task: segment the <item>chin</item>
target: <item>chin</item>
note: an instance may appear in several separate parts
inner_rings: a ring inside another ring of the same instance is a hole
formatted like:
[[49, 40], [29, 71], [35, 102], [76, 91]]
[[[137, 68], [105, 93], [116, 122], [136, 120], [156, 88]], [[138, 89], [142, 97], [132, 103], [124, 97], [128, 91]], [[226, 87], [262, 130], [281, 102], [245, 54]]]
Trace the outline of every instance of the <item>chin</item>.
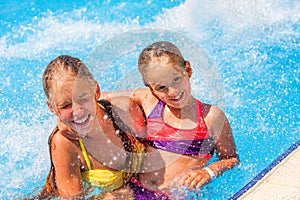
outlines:
[[77, 132], [79, 136], [79, 137], [83, 138], [87, 136], [88, 136], [89, 131], [79, 130], [77, 130]]
[[81, 138], [83, 138], [87, 136], [90, 131], [90, 126], [80, 127], [80, 128], [75, 126], [75, 129], [74, 129]]

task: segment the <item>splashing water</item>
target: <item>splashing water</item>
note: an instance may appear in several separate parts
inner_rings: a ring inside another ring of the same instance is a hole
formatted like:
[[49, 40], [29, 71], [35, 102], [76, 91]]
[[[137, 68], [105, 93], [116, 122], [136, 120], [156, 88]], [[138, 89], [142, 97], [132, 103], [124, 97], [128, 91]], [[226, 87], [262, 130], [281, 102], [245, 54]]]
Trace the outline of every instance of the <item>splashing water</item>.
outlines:
[[[0, 60], [1, 136], [0, 143], [1, 189], [0, 199], [14, 199], [25, 195], [43, 184], [50, 165], [47, 140], [55, 124], [55, 120], [46, 107], [41, 81], [43, 70], [50, 60], [61, 54], [69, 54], [85, 61], [99, 82], [103, 91], [118, 89], [126, 87], [131, 88], [143, 86], [136, 72], [138, 54], [145, 44], [159, 38], [176, 41], [186, 59], [191, 61], [194, 72], [192, 79], [193, 92], [196, 97], [206, 102], [218, 105], [225, 111], [231, 124], [241, 161], [240, 165], [194, 193], [203, 199], [228, 199], [295, 141], [299, 140], [300, 126], [299, 119], [300, 57], [300, 29], [299, 16], [300, 2], [289, 0], [236, 1], [228, 0], [207, 1], [201, 0], [173, 1], [143, 1], [138, 3], [134, 1], [106, 1], [100, 2], [80, 1], [64, 2], [60, 1], [49, 3], [30, 0], [0, 3], [1, 9]], [[105, 48], [115, 44], [115, 50], [111, 55]], [[207, 65], [201, 64], [207, 59]], [[95, 57], [98, 52], [102, 57]]]

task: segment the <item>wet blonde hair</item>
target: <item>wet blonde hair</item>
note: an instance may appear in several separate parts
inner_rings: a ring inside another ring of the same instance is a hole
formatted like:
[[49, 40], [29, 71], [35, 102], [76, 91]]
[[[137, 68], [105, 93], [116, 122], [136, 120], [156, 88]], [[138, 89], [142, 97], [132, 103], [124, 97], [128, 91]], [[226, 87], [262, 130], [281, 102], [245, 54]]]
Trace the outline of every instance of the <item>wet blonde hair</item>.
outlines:
[[148, 83], [145, 80], [146, 71], [149, 69], [150, 64], [155, 63], [159, 64], [160, 63], [166, 62], [171, 64], [175, 64], [175, 65], [185, 69], [186, 63], [181, 53], [177, 47], [172, 43], [165, 41], [160, 41], [152, 44], [143, 49], [139, 57], [138, 62], [138, 68], [143, 78], [143, 81], [145, 85], [149, 87]]
[[156, 42], [146, 47], [141, 53], [138, 60], [138, 67], [140, 72], [142, 73], [147, 67], [150, 63], [155, 62], [160, 62], [165, 60], [168, 59], [168, 63], [171, 63], [178, 64], [184, 68], [185, 66], [185, 61], [181, 53], [177, 47], [173, 44], [169, 42], [165, 41], [159, 41], [161, 42]]
[[43, 88], [46, 95], [48, 99], [50, 98], [50, 94], [53, 78], [60, 73], [60, 74], [64, 74], [67, 71], [74, 73], [74, 76], [85, 76], [87, 77], [95, 83], [95, 79], [86, 66], [80, 59], [66, 55], [61, 55], [56, 58], [49, 63], [45, 70], [42, 78]]

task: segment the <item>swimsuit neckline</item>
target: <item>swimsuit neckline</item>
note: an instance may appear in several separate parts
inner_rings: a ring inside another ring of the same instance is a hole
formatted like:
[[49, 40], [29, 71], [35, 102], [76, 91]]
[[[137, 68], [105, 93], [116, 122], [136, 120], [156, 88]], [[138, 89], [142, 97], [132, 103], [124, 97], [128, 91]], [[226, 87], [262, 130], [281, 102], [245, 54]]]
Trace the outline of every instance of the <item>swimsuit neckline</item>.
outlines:
[[[163, 115], [165, 109], [166, 103], [160, 100], [158, 102], [154, 108], [148, 116], [147, 118], [159, 118], [163, 124], [164, 126], [168, 126], [169, 128], [187, 131], [190, 131], [197, 130], [198, 126], [199, 128], [199, 123], [202, 118], [203, 118], [203, 114], [202, 103], [198, 100], [196, 98], [196, 126], [192, 128], [181, 128], [175, 127], [169, 124], [164, 120]], [[158, 116], [158, 112], [160, 113]]]

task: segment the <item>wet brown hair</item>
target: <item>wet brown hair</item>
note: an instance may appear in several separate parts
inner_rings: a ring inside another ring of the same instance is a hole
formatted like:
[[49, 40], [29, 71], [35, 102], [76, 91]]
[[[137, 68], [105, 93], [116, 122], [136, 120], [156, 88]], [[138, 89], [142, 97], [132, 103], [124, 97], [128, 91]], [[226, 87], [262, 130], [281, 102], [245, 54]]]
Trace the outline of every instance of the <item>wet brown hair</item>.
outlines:
[[86, 66], [80, 59], [66, 55], [61, 55], [56, 58], [49, 63], [45, 70], [42, 78], [43, 88], [46, 95], [49, 100], [50, 96], [50, 92], [52, 84], [52, 81], [55, 75], [58, 75], [59, 73], [63, 74], [67, 71], [71, 71], [76, 76], [86, 76], [90, 79], [94, 81], [95, 81], [95, 79]]

